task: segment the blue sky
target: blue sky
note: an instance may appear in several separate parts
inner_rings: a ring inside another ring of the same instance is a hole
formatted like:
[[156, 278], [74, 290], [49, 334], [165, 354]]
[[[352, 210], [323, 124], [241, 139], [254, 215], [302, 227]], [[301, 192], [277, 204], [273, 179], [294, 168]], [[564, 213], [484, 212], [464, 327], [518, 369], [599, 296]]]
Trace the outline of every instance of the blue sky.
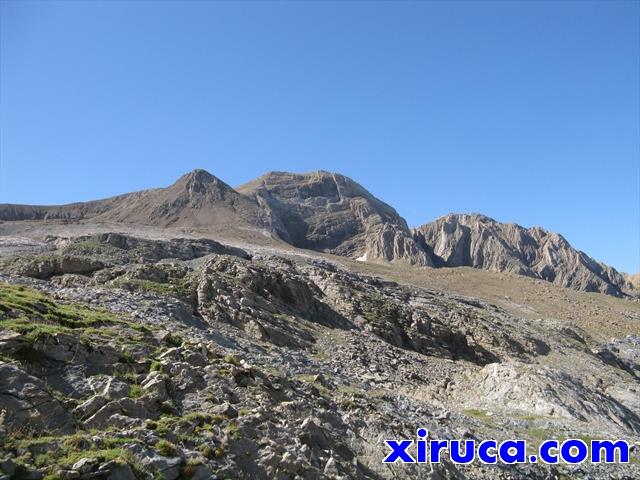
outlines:
[[450, 212], [481, 212], [498, 219], [560, 232], [577, 247], [623, 271], [640, 271], [640, 3], [631, 1], [581, 2], [285, 2], [55, 2], [2, 1], [0, 7], [0, 202], [54, 204], [99, 198], [134, 190], [167, 185], [192, 168], [205, 168], [234, 187], [269, 170], [297, 171], [330, 170], [346, 174], [395, 207], [413, 226]]

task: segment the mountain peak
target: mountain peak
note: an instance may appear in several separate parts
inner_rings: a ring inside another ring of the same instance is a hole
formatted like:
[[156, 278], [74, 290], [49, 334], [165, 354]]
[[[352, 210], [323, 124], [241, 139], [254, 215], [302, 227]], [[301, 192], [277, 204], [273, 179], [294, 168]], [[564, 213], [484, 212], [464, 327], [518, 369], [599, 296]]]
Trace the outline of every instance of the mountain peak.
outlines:
[[216, 181], [220, 181], [219, 179], [207, 171], [203, 169], [195, 169], [180, 177], [176, 183], [181, 182], [191, 182], [204, 184]]
[[208, 192], [217, 192], [216, 197], [222, 198], [226, 195], [238, 195], [233, 188], [209, 172], [203, 169], [195, 169], [179, 178], [169, 189], [182, 192], [187, 191], [190, 195]]

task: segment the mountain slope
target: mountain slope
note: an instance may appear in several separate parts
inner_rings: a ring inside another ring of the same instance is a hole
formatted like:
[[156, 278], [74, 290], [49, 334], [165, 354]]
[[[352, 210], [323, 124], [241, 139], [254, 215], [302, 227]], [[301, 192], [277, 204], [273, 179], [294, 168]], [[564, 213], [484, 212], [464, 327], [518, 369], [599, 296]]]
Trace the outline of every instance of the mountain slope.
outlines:
[[102, 200], [56, 206], [0, 205], [0, 220], [52, 220], [56, 219], [75, 220], [91, 220], [97, 222], [113, 222], [131, 224], [196, 228], [232, 224], [243, 227], [255, 227], [273, 230], [278, 226], [273, 224], [273, 218], [254, 201], [241, 195], [228, 185], [204, 170], [195, 170], [179, 178], [169, 187], [145, 190], [121, 195]]
[[369, 260], [403, 261], [423, 266], [432, 266], [430, 259], [414, 241], [404, 219], [390, 206], [375, 197], [360, 185], [349, 178], [339, 174], [320, 171], [306, 174], [296, 174], [281, 172], [272, 172], [237, 188], [239, 192], [256, 199], [259, 204], [268, 206], [280, 219], [287, 232], [283, 238], [296, 247], [328, 252], [344, 256]]
[[527, 229], [515, 224], [503, 224], [483, 215], [473, 214], [449, 214], [414, 230], [414, 237], [432, 257], [436, 266], [456, 267], [467, 266], [494, 271], [505, 271], [542, 279], [564, 286], [585, 291], [619, 295], [626, 284], [624, 277], [614, 269], [596, 261], [584, 253], [573, 248], [561, 235], [547, 231], [539, 227]]

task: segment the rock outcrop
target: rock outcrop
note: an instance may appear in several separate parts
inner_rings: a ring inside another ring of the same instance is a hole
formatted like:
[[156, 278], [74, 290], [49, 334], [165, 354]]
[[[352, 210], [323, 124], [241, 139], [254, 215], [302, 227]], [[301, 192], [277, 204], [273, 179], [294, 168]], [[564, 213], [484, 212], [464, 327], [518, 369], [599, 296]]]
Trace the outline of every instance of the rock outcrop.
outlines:
[[430, 259], [412, 238], [406, 222], [392, 207], [378, 199], [353, 180], [340, 174], [321, 171], [307, 174], [296, 174], [281, 172], [271, 172], [247, 184], [238, 187], [238, 191], [255, 199], [259, 203], [270, 209], [280, 219], [285, 231], [280, 233], [283, 239], [298, 247], [369, 260], [402, 261], [421, 266], [432, 266]]
[[515, 224], [503, 224], [480, 214], [449, 214], [414, 230], [414, 238], [432, 257], [437, 267], [455, 267], [466, 266], [501, 272], [505, 271], [537, 278], [575, 289], [585, 291], [619, 295], [626, 284], [625, 278], [614, 269], [596, 261], [584, 253], [572, 247], [565, 238], [556, 233], [549, 232], [539, 227], [525, 228]]

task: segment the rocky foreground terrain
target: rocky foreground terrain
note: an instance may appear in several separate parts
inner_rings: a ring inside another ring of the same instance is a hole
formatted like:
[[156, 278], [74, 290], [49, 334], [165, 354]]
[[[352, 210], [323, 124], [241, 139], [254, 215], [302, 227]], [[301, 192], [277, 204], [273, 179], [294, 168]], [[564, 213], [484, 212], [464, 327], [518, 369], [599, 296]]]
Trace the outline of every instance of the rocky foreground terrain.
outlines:
[[[302, 175], [274, 172], [235, 189], [202, 170], [187, 174], [171, 186], [91, 202], [51, 207], [0, 205], [0, 480], [177, 479], [399, 479], [406, 478], [461, 479], [640, 479], [640, 305], [629, 278], [572, 248], [559, 234], [500, 223], [479, 215], [450, 215], [412, 231], [396, 211], [344, 176], [322, 172]], [[420, 426], [437, 439], [528, 439], [532, 454], [543, 439], [625, 439], [633, 445], [631, 464], [536, 465], [454, 465], [450, 462], [413, 466], [381, 463], [388, 451], [384, 439], [413, 437]]]
[[[607, 317], [597, 326], [558, 318], [531, 318], [485, 300], [420, 286], [409, 279], [404, 284], [360, 272], [337, 257], [262, 246], [229, 246], [207, 239], [163, 237], [102, 232], [77, 236], [36, 235], [54, 228], [31, 232], [31, 237], [0, 236], [0, 468], [5, 477], [26, 479], [243, 478], [473, 478], [477, 479], [638, 478], [640, 429], [640, 307], [637, 302], [603, 295], [572, 292], [600, 305], [614, 305], [616, 322], [635, 334], [608, 338]], [[533, 450], [544, 438], [625, 439], [634, 444], [632, 463], [548, 467], [544, 465], [456, 466], [448, 462], [422, 466], [383, 465], [386, 438], [414, 437], [417, 426], [427, 427], [434, 438], [528, 438]], [[565, 289], [544, 282], [551, 293]]]

